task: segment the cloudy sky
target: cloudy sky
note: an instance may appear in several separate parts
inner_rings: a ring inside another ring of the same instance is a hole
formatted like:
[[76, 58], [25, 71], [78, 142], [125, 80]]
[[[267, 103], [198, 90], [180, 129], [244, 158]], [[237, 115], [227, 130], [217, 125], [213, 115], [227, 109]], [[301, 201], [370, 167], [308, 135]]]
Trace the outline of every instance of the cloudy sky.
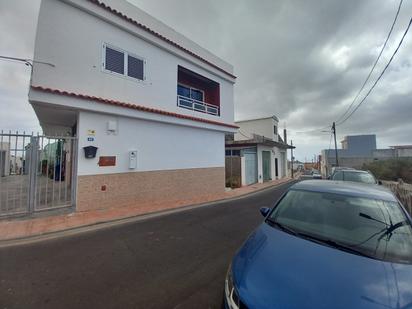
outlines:
[[[399, 4], [399, 0], [311, 0], [207, 0], [129, 0], [139, 7], [234, 65], [238, 77], [235, 89], [235, 115], [238, 120], [277, 114], [282, 128], [286, 126], [289, 131], [289, 137], [297, 147], [296, 158], [301, 160], [310, 159], [321, 150], [329, 147], [330, 133], [311, 130], [326, 126], [337, 120], [350, 104], [369, 72], [385, 40]], [[381, 81], [359, 110], [346, 122], [337, 128], [339, 141], [344, 135], [376, 133], [379, 148], [400, 144], [412, 144], [412, 28], [393, 62]], [[30, 69], [22, 64], [0, 61], [0, 129], [38, 130], [39, 126], [34, 113], [27, 100]], [[1, 34], [0, 55], [32, 58], [39, 5], [39, 0], [0, 0], [0, 28]], [[360, 98], [368, 89], [389, 59], [396, 47], [412, 15], [412, 1], [404, 0], [394, 31], [369, 83]]]

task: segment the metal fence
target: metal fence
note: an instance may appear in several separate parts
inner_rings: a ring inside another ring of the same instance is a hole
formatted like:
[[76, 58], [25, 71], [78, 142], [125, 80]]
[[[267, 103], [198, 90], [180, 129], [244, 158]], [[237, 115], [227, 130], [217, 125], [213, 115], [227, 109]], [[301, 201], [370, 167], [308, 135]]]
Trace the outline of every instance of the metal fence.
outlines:
[[410, 184], [405, 183], [402, 181], [394, 182], [396, 181], [382, 181], [384, 185], [390, 188], [393, 193], [397, 196], [404, 206], [408, 212], [412, 215], [412, 185]]
[[34, 212], [65, 207], [74, 207], [76, 182], [76, 159], [77, 141], [76, 137], [58, 136], [49, 136], [12, 132], [1, 131], [0, 136], [0, 216], [6, 216], [22, 214], [30, 214]]

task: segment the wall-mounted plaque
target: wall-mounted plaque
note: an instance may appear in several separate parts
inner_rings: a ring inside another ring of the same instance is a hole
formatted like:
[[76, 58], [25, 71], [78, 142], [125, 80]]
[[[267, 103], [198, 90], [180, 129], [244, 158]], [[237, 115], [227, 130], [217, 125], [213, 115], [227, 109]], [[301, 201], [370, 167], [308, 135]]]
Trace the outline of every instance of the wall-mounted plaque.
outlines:
[[101, 166], [115, 166], [116, 164], [116, 156], [100, 156], [99, 158], [98, 165]]

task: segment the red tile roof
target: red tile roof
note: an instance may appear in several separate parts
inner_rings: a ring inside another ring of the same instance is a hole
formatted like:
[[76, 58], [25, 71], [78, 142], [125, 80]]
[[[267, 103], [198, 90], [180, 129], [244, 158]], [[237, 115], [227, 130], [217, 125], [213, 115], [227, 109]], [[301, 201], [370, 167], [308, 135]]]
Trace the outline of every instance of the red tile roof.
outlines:
[[184, 47], [173, 41], [165, 37], [161, 34], [153, 30], [146, 26], [131, 18], [119, 11], [107, 5], [103, 1], [95, 0], [87, 0], [116, 15], [121, 18], [138, 27], [153, 35], [170, 44], [203, 62], [207, 64], [224, 73], [232, 78], [236, 79], [236, 76], [214, 64]]
[[182, 114], [175, 113], [159, 109], [151, 108], [136, 104], [107, 99], [99, 97], [71, 92], [62, 90], [49, 88], [40, 86], [33, 86], [32, 84], [31, 88], [38, 91], [46, 92], [61, 95], [79, 98], [80, 99], [89, 100], [101, 103], [106, 104], [128, 108], [145, 112], [153, 113], [172, 117], [189, 120], [215, 125], [228, 127], [231, 128], [238, 128], [238, 126], [231, 124], [210, 120], [191, 116]]

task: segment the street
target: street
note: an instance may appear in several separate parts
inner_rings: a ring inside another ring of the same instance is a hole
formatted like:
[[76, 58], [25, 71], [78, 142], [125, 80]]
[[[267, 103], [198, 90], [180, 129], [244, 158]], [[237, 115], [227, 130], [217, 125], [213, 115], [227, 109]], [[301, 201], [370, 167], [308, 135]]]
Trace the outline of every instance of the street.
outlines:
[[260, 207], [273, 205], [291, 183], [254, 194], [243, 198], [185, 211], [72, 236], [21, 246], [0, 248], [0, 308], [220, 308], [223, 294], [223, 286], [226, 270], [232, 256], [249, 234], [263, 219], [259, 211]]

